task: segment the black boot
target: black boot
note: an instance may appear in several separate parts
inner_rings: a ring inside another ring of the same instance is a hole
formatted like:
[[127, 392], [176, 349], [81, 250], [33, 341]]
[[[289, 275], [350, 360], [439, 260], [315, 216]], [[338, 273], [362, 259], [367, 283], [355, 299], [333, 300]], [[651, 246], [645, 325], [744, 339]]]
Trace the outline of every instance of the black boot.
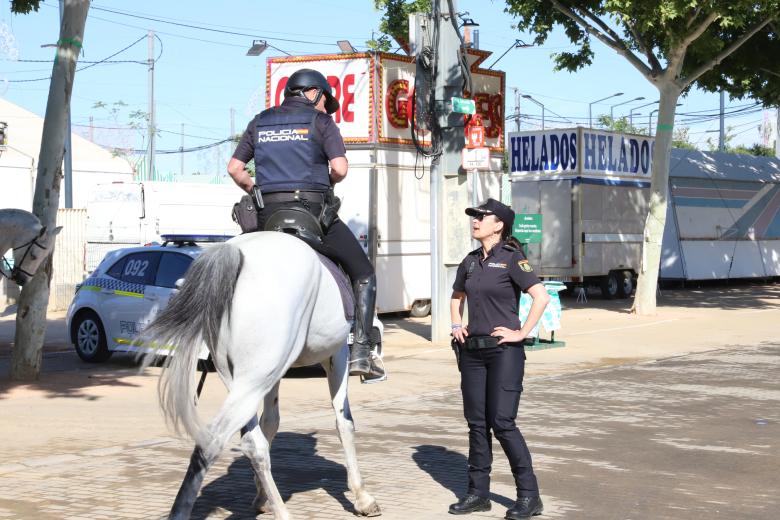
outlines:
[[529, 519], [533, 516], [540, 515], [543, 511], [543, 505], [539, 496], [533, 497], [519, 497], [514, 506], [508, 510], [505, 516], [505, 519], [510, 520], [522, 520]]
[[456, 503], [449, 506], [449, 514], [460, 515], [467, 514], [475, 512], [490, 511], [492, 506], [490, 500], [473, 494], [467, 494]]
[[371, 336], [371, 329], [373, 325], [375, 310], [376, 288], [376, 276], [372, 274], [357, 280], [353, 283], [355, 302], [354, 339], [350, 354], [350, 375], [369, 375], [371, 366], [370, 359], [372, 347]]

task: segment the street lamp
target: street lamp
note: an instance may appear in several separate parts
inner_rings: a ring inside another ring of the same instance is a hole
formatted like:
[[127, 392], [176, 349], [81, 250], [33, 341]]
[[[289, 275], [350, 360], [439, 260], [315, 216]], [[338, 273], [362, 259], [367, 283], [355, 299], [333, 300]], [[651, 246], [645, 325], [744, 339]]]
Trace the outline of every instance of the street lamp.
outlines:
[[542, 130], [546, 129], [545, 128], [545, 108], [543, 104], [535, 99], [529, 95], [522, 95], [522, 97], [531, 101], [541, 107], [542, 111]]
[[339, 40], [338, 39], [337, 44], [342, 53], [353, 53], [358, 52], [351, 43], [347, 40]]
[[246, 56], [258, 56], [262, 54], [269, 46], [265, 40], [253, 40], [253, 45], [246, 51]]
[[613, 112], [614, 107], [620, 106], [635, 101], [643, 100], [646, 98], [642, 96], [635, 98], [618, 104], [612, 105], [610, 107], [610, 118], [614, 123], [614, 119]]
[[652, 131], [651, 127], [652, 123], [652, 117], [655, 113], [659, 112], [659, 109], [655, 109], [650, 112], [650, 113], [648, 117], [648, 135], [652, 137]]
[[[660, 100], [657, 100], [652, 102], [638, 106], [634, 107], [630, 110], [630, 124], [633, 125], [633, 111], [642, 108], [655, 104], [659, 104]], [[642, 115], [638, 113], [637, 115]]]
[[593, 102], [589, 103], [589, 128], [592, 128], [592, 105], [611, 98], [616, 97], [623, 95], [622, 91], [614, 94], [601, 99], [597, 100]]
[[517, 38], [514, 43], [497, 59], [487, 68], [492, 69], [508, 52], [514, 48], [526, 48], [531, 47], [534, 45], [527, 44], [523, 41]]

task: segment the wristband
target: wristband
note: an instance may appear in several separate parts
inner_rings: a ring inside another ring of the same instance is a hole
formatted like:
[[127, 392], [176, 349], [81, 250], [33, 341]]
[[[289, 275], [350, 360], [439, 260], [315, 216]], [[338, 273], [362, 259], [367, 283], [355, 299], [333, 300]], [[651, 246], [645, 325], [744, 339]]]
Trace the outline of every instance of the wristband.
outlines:
[[462, 324], [452, 324], [451, 327], [452, 330], [454, 330], [462, 328]]

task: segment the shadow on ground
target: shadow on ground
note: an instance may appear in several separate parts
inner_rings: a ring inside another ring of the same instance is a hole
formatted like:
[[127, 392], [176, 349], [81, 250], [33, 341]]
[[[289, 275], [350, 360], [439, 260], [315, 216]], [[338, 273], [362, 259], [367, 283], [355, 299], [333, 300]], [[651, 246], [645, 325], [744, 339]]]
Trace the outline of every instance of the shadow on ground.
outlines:
[[[453, 503], [465, 494], [468, 486], [467, 477], [468, 462], [466, 457], [460, 453], [438, 445], [421, 445], [414, 447], [415, 453], [411, 456], [419, 468], [427, 473], [441, 486], [453, 493]], [[489, 499], [508, 508], [514, 505], [515, 500], [491, 492]]]
[[134, 356], [129, 354], [115, 354], [107, 361], [98, 365], [85, 363], [79, 359], [75, 352], [63, 352], [59, 353], [44, 353], [40, 380], [28, 382], [12, 382], [9, 377], [11, 361], [10, 357], [0, 357], [0, 400], [6, 398], [13, 389], [20, 387], [43, 391], [48, 398], [76, 398], [88, 400], [96, 400], [101, 398], [89, 392], [88, 388], [97, 386], [140, 387], [140, 385], [126, 380], [126, 378], [139, 375], [139, 368]]
[[[768, 308], [777, 306], [776, 302], [780, 301], [780, 283], [772, 281], [741, 279], [737, 280], [727, 280], [688, 282], [664, 282], [661, 287], [661, 293], [657, 300], [659, 307], [675, 307], [731, 310]], [[579, 302], [575, 293], [566, 293], [561, 296], [561, 302], [564, 310], [584, 307], [624, 313], [629, 313], [633, 302], [633, 298], [608, 300], [603, 298], [598, 288], [589, 288], [587, 292], [587, 302]]]
[[[347, 478], [345, 466], [329, 460], [317, 454], [317, 440], [314, 433], [303, 434], [288, 432], [280, 432], [275, 438], [271, 448], [272, 470], [274, 480], [285, 502], [293, 498], [296, 494], [321, 489], [341, 504], [345, 511], [355, 513], [353, 506], [347, 495]], [[228, 468], [227, 474], [219, 477], [205, 486], [197, 500], [191, 518], [195, 520], [204, 520], [217, 510], [227, 511], [231, 514], [225, 518], [234, 519], [254, 518], [256, 513], [251, 509], [256, 493], [253, 470], [247, 457], [239, 457]]]

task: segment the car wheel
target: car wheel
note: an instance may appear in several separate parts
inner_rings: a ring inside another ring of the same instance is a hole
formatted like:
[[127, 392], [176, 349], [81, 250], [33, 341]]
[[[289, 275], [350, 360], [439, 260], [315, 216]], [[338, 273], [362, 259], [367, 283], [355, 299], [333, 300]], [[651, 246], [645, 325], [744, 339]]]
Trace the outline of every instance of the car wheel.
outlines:
[[613, 299], [617, 297], [619, 292], [620, 282], [616, 272], [612, 271], [608, 275], [601, 277], [600, 287], [602, 295], [605, 299]]
[[619, 281], [618, 288], [618, 298], [630, 298], [635, 288], [635, 284], [633, 274], [631, 271], [621, 271], [618, 277]]
[[107, 342], [103, 326], [97, 314], [91, 311], [85, 311], [80, 314], [74, 322], [72, 336], [74, 345], [76, 352], [81, 359], [86, 362], [98, 363], [106, 361], [113, 353], [107, 349]]
[[410, 311], [410, 315], [413, 317], [425, 317], [429, 315], [431, 311], [431, 304], [430, 300], [416, 300], [412, 305]]

